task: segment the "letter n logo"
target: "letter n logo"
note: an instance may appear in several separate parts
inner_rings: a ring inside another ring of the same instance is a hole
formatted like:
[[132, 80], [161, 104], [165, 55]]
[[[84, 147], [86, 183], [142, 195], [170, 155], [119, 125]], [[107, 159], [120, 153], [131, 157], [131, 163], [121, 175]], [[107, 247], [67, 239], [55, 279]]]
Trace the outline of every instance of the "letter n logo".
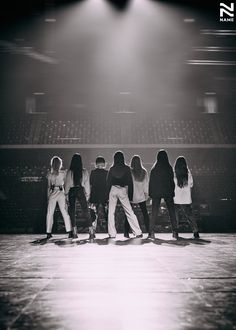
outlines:
[[223, 17], [224, 15], [225, 14], [231, 17], [234, 17], [234, 3], [230, 3], [230, 6], [225, 5], [227, 4], [221, 3], [220, 4], [220, 17]]

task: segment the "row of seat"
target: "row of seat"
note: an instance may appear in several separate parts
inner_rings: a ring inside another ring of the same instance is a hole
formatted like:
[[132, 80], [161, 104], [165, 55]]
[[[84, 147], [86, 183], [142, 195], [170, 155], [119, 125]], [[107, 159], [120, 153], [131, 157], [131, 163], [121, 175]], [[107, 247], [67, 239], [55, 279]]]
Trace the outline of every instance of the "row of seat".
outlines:
[[33, 123], [32, 117], [28, 116], [24, 116], [21, 118], [1, 118], [0, 123], [0, 128], [1, 132], [0, 137], [0, 144], [27, 144], [31, 142], [30, 139], [30, 134], [32, 126], [32, 121]]
[[81, 117], [75, 120], [67, 120], [51, 119], [47, 116], [34, 118], [27, 116], [20, 118], [12, 119], [0, 127], [1, 131], [0, 144], [93, 144], [115, 144], [119, 143], [132, 144], [156, 144], [160, 143], [171, 144], [232, 144], [236, 143], [235, 123], [231, 120], [218, 117], [208, 117], [204, 116], [196, 119], [170, 119], [153, 117], [143, 118], [128, 118], [124, 117], [116, 118], [110, 118], [90, 119]]
[[[49, 170], [47, 166], [43, 165], [42, 166], [38, 165], [28, 166], [30, 165], [19, 165], [15, 166], [2, 166], [0, 169], [0, 178], [9, 178], [13, 177], [17, 178], [22, 181], [29, 181], [34, 181], [38, 181], [37, 178], [41, 178], [41, 179], [45, 178]], [[223, 175], [229, 173], [229, 167], [227, 164], [219, 163], [214, 164], [208, 163], [210, 164], [194, 164], [190, 168], [193, 175], [201, 176], [203, 175], [208, 176]], [[145, 166], [149, 171], [149, 166]], [[87, 167], [88, 171], [91, 169]]]

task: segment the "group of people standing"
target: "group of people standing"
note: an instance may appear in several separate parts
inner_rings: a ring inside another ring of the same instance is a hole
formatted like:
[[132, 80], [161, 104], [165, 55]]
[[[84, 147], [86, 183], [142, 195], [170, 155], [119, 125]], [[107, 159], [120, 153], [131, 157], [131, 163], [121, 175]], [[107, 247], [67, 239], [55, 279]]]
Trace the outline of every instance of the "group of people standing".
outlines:
[[[192, 205], [191, 190], [193, 186], [193, 179], [185, 158], [181, 155], [175, 160], [174, 171], [169, 162], [168, 155], [166, 151], [162, 149], [158, 152], [156, 161], [153, 166], [150, 173], [150, 179], [147, 170], [143, 167], [141, 157], [134, 154], [129, 167], [125, 162], [123, 151], [115, 151], [113, 165], [106, 171], [106, 163], [104, 157], [100, 156], [96, 158], [96, 168], [89, 173], [83, 166], [81, 154], [77, 153], [73, 155], [69, 170], [66, 172], [62, 170], [62, 161], [60, 157], [54, 156], [51, 160], [51, 169], [47, 176], [48, 182], [48, 206], [46, 224], [47, 239], [52, 237], [53, 216], [57, 201], [65, 223], [65, 227], [69, 238], [77, 238], [76, 213], [76, 201], [79, 202], [82, 211], [87, 221], [89, 230], [89, 239], [93, 240], [95, 237], [99, 207], [102, 207], [104, 213], [108, 223], [108, 234], [110, 238], [115, 238], [117, 233], [115, 225], [115, 212], [118, 199], [123, 208], [126, 216], [124, 227], [124, 237], [129, 238], [130, 230], [138, 239], [143, 236], [138, 220], [132, 208], [132, 204], [138, 204], [142, 212], [145, 226], [149, 239], [155, 239], [154, 227], [159, 210], [161, 199], [163, 198], [166, 204], [169, 214], [171, 225], [173, 238], [178, 239], [178, 222], [181, 212], [192, 227], [194, 238], [199, 238], [199, 233], [197, 224], [192, 212], [191, 203]], [[152, 204], [152, 214], [149, 216], [146, 203], [149, 198], [151, 198]]]

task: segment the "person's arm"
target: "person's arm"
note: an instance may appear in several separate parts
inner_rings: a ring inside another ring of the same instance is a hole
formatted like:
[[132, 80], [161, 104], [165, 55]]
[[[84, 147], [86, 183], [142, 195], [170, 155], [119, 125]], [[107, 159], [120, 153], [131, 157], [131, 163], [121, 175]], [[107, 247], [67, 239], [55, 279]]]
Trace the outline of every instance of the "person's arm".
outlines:
[[149, 194], [148, 196], [149, 185], [149, 181], [148, 172], [146, 171], [143, 184], [145, 198], [147, 201]]
[[130, 201], [134, 200], [133, 199], [133, 181], [130, 168], [127, 168], [127, 178], [128, 192], [128, 196]]
[[191, 173], [189, 169], [188, 176], [188, 182], [190, 187], [192, 188], [193, 186], [193, 178]]
[[65, 179], [64, 187], [65, 189], [65, 194], [67, 198], [69, 191], [71, 187], [72, 179], [71, 175], [71, 171], [69, 171], [71, 170], [67, 171]]
[[106, 204], [108, 203], [109, 195], [108, 196], [106, 192], [107, 188], [107, 184], [108, 170], [105, 170], [104, 177], [104, 184], [103, 188], [104, 186], [104, 192], [103, 190], [104, 196], [104, 200]]
[[171, 187], [174, 193], [175, 189], [174, 174], [172, 167], [170, 167], [170, 178], [172, 187]]
[[153, 174], [153, 170], [151, 170], [149, 182], [149, 186], [148, 193], [151, 198], [152, 198], [153, 194], [153, 182], [154, 178]]
[[92, 169], [90, 176], [90, 185], [91, 187], [94, 183], [93, 184], [94, 180], [94, 172]]
[[83, 180], [82, 186], [83, 186], [85, 191], [85, 195], [87, 200], [88, 201], [90, 197], [90, 185], [89, 174], [87, 170], [84, 170], [83, 173], [82, 182]]
[[93, 194], [94, 179], [94, 171], [92, 170], [90, 174], [89, 180], [90, 186], [90, 197], [91, 199], [91, 194]]
[[63, 181], [62, 179], [63, 183], [63, 186], [65, 190], [65, 183], [67, 171], [65, 170], [64, 169], [62, 173], [63, 177]]
[[51, 176], [49, 172], [47, 175], [47, 198], [49, 198], [51, 187]]
[[109, 198], [109, 194], [111, 189], [112, 183], [112, 175], [111, 168], [108, 172], [106, 180], [106, 189], [105, 198], [108, 202]]

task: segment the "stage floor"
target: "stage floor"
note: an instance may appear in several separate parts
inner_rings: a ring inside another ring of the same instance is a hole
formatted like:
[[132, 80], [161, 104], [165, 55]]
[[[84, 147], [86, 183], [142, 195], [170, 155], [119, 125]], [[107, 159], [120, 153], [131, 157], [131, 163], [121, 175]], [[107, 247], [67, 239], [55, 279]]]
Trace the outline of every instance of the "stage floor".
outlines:
[[142, 239], [125, 239], [120, 233], [115, 240], [107, 240], [105, 234], [98, 234], [95, 243], [86, 242], [88, 235], [82, 234], [74, 241], [66, 239], [66, 235], [55, 235], [44, 245], [44, 241], [32, 243], [38, 238], [43, 238], [43, 235], [0, 235], [1, 255], [0, 272], [0, 329], [29, 329], [128, 330], [217, 329], [236, 329], [236, 234], [202, 234], [200, 240], [191, 240], [192, 234], [181, 234], [182, 239], [178, 241], [173, 240], [170, 234], [158, 234], [155, 241], [146, 240], [146, 233]]

